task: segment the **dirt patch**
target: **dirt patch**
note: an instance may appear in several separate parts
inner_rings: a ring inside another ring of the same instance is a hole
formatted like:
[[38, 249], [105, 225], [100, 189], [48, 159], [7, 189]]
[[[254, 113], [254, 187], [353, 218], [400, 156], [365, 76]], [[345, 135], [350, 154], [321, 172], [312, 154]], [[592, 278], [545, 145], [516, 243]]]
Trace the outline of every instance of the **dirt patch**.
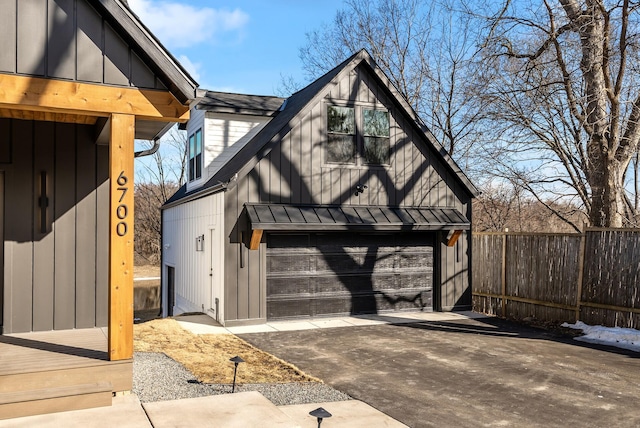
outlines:
[[257, 348], [231, 334], [207, 335], [195, 335], [184, 329], [173, 319], [161, 319], [134, 325], [134, 349], [139, 352], [161, 352], [182, 364], [201, 382], [230, 384], [233, 380], [234, 364], [228, 360], [237, 355], [246, 361], [238, 366], [237, 383], [277, 383], [300, 382], [321, 382], [319, 379], [309, 376], [296, 367]]

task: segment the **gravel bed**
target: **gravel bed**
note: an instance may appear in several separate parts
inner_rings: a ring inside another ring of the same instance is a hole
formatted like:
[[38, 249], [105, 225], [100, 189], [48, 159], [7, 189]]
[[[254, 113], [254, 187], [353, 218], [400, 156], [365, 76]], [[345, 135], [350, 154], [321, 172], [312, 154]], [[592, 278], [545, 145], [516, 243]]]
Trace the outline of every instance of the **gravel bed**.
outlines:
[[[181, 364], [161, 353], [135, 352], [134, 357], [133, 382], [133, 392], [137, 395], [141, 402], [150, 402], [190, 398], [231, 393], [232, 386], [227, 384], [202, 384]], [[236, 385], [236, 392], [257, 391], [276, 405], [287, 405], [350, 400], [349, 396], [324, 384], [312, 382], [303, 383], [267, 384], [248, 384]]]

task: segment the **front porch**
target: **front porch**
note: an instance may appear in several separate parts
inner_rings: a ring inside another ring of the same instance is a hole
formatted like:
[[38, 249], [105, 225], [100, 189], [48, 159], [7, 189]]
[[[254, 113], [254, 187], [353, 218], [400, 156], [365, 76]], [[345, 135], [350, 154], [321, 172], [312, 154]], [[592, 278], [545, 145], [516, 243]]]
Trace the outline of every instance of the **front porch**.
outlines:
[[92, 328], [68, 330], [24, 333], [0, 336], [0, 420], [24, 416], [111, 405], [113, 393], [132, 390], [133, 359], [109, 361], [107, 328]]

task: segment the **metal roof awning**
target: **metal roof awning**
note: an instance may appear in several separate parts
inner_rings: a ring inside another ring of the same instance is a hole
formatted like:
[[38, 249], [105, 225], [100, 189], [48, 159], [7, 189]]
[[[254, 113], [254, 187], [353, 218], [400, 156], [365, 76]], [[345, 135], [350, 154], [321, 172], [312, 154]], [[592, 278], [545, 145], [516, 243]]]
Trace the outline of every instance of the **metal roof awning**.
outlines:
[[245, 203], [252, 230], [281, 231], [418, 231], [441, 230], [470, 230], [470, 221], [456, 209], [443, 207], [398, 207], [376, 206], [336, 206], [308, 205], [304, 206], [294, 205], [251, 203]]

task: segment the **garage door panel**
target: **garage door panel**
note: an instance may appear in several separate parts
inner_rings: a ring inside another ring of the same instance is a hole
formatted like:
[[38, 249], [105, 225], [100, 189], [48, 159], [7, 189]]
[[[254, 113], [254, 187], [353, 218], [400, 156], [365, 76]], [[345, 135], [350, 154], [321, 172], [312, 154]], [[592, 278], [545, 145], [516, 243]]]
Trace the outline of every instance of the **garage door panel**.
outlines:
[[306, 254], [298, 254], [292, 253], [290, 254], [274, 255], [267, 258], [267, 271], [273, 274], [287, 274], [298, 273], [298, 274], [310, 272], [315, 269], [311, 268], [315, 263], [315, 256]]
[[433, 236], [423, 233], [383, 235], [347, 233], [295, 235], [267, 235], [267, 311], [270, 318], [298, 317], [308, 315], [313, 316], [325, 314], [358, 314], [417, 309], [432, 310]]
[[297, 298], [291, 299], [275, 300], [267, 302], [267, 317], [272, 319], [277, 318], [283, 318], [309, 316], [313, 311], [314, 299], [308, 298]]
[[315, 279], [308, 277], [301, 277], [293, 279], [288, 277], [272, 277], [267, 283], [267, 294], [271, 296], [305, 294], [311, 295], [315, 293]]
[[432, 293], [430, 289], [429, 291], [416, 291], [409, 293], [404, 293], [394, 292], [376, 295], [376, 301], [378, 310], [383, 311], [417, 310], [424, 310], [431, 311], [433, 306], [432, 301]]
[[397, 255], [397, 267], [400, 269], [411, 269], [413, 270], [418, 269], [426, 271], [432, 271], [433, 267], [433, 257], [425, 257], [425, 253], [402, 253]]

